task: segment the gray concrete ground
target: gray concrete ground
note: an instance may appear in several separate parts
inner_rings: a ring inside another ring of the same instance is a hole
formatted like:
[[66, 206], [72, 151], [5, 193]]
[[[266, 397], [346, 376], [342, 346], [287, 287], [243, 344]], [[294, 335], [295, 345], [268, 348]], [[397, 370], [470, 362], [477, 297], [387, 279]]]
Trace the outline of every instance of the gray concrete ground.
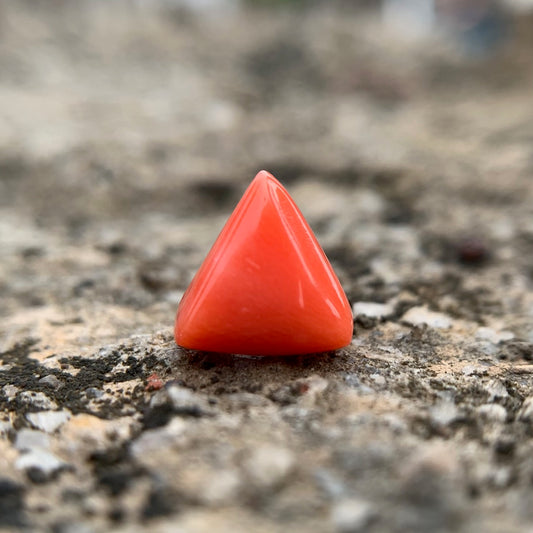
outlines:
[[[309, 10], [255, 10], [199, 13], [167, 4], [58, 2], [0, 2], [0, 529], [7, 531], [305, 532], [528, 532], [533, 518], [533, 262], [533, 119], [530, 21], [517, 19], [510, 40], [488, 57], [464, 56], [456, 45], [435, 40], [413, 41], [390, 37], [375, 17], [359, 10], [324, 6]], [[259, 360], [185, 352], [174, 345], [172, 331], [177, 302], [246, 185], [261, 167], [271, 171], [289, 188], [328, 254], [357, 313], [353, 343], [338, 353], [296, 358]]]

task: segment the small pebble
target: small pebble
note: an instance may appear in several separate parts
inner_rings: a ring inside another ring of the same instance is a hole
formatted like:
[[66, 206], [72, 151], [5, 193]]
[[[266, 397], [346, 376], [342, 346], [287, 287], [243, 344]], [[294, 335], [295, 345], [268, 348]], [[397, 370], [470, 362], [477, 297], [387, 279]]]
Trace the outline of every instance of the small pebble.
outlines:
[[429, 310], [424, 306], [419, 307], [414, 307], [410, 309], [402, 316], [402, 320], [407, 323], [414, 326], [419, 326], [425, 324], [430, 327], [441, 329], [446, 329], [452, 326], [452, 320], [447, 315]]
[[331, 520], [336, 530], [340, 533], [353, 533], [364, 532], [369, 525], [376, 517], [376, 513], [369, 502], [354, 498], [343, 500], [334, 505], [331, 511]]
[[487, 340], [495, 344], [497, 344], [502, 341], [510, 340], [514, 338], [514, 334], [509, 331], [502, 331], [498, 332], [492, 328], [486, 327], [481, 327], [477, 329], [475, 336], [478, 340]]
[[272, 488], [282, 483], [287, 477], [293, 469], [295, 465], [295, 459], [291, 451], [285, 448], [275, 446], [265, 445], [255, 449], [245, 463], [245, 469], [253, 484], [262, 488]]
[[230, 470], [219, 470], [211, 477], [201, 493], [201, 501], [207, 504], [215, 506], [228, 504], [235, 500], [241, 487], [241, 481], [236, 471]]
[[142, 464], [144, 459], [148, 459], [167, 447], [171, 446], [176, 447], [184, 444], [188, 442], [187, 431], [189, 427], [186, 421], [178, 417], [174, 417], [166, 426], [159, 428], [145, 431], [132, 443], [130, 448], [132, 456]]
[[104, 395], [103, 391], [99, 389], [94, 387], [89, 387], [91, 388], [88, 388], [84, 391], [87, 398], [88, 399], [96, 399], [100, 398]]
[[48, 449], [50, 445], [49, 437], [44, 432], [25, 428], [18, 431], [15, 441], [15, 448], [20, 451], [28, 451], [39, 448], [40, 449]]
[[148, 377], [146, 386], [146, 390], [149, 391], [157, 390], [161, 389], [164, 385], [164, 383], [160, 377], [155, 373], [153, 373]]
[[477, 376], [486, 374], [487, 372], [486, 368], [481, 367], [472, 365], [467, 365], [462, 368], [462, 373], [466, 376], [472, 376], [477, 375]]
[[13, 385], [8, 384], [10, 385], [5, 385], [3, 388], [3, 392], [6, 397], [7, 400], [11, 400], [14, 399], [19, 390], [19, 388]]
[[484, 341], [477, 341], [473, 346], [473, 348], [478, 350], [484, 354], [490, 356], [496, 355], [499, 351], [497, 345], [490, 341], [486, 340]]
[[206, 416], [213, 416], [214, 412], [212, 407], [209, 403], [207, 396], [196, 393], [189, 389], [172, 382], [154, 393], [151, 399], [148, 409], [145, 410], [144, 417], [144, 425], [147, 429], [151, 429], [166, 425], [174, 415], [198, 418]]
[[506, 487], [511, 483], [512, 479], [512, 474], [511, 470], [507, 467], [501, 467], [494, 470], [489, 477], [489, 481], [494, 487], [498, 489], [502, 489]]
[[363, 315], [371, 318], [375, 318], [380, 319], [392, 315], [394, 311], [394, 307], [390, 303], [385, 304], [372, 302], [356, 302], [353, 306], [353, 311], [355, 316], [359, 315]]
[[44, 482], [49, 480], [58, 472], [67, 467], [67, 464], [48, 451], [38, 448], [36, 448], [28, 452], [22, 454], [17, 460], [15, 464], [16, 468], [26, 471], [26, 472], [34, 482]]
[[30, 406], [37, 409], [44, 410], [52, 410], [57, 409], [57, 404], [42, 392], [24, 391], [19, 393], [17, 398], [19, 402], [25, 405]]
[[430, 418], [432, 422], [435, 426], [442, 427], [446, 427], [452, 423], [459, 418], [459, 412], [455, 404], [451, 401], [442, 401], [430, 409]]
[[183, 414], [195, 416], [199, 416], [206, 413], [209, 409], [207, 401], [207, 398], [194, 392], [187, 388], [177, 385], [172, 385], [166, 388], [166, 396], [170, 401], [174, 410], [178, 414]]
[[308, 377], [297, 381], [297, 384], [301, 394], [298, 401], [299, 404], [305, 407], [309, 407], [313, 406], [317, 403], [327, 389], [329, 382], [325, 379], [317, 375], [312, 375]]
[[62, 411], [43, 411], [35, 413], [28, 413], [26, 416], [27, 420], [31, 423], [34, 428], [39, 429], [48, 433], [53, 433], [66, 422], [69, 420], [71, 415], [69, 411], [64, 410]]
[[61, 387], [63, 384], [55, 375], [51, 374], [49, 374], [38, 381], [39, 384], [47, 385], [56, 389]]

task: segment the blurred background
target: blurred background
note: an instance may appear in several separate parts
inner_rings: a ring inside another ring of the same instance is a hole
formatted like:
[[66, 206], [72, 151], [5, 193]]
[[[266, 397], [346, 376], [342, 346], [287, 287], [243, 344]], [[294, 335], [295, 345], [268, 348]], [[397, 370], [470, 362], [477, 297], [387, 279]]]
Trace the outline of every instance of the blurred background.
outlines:
[[[351, 300], [383, 301], [417, 282], [441, 280], [456, 267], [469, 281], [488, 271], [485, 282], [492, 287], [505, 272], [519, 295], [531, 282], [533, 138], [533, 2], [525, 0], [112, 0], [4, 0], [0, 4], [0, 227], [2, 263], [0, 281], [3, 314], [45, 305], [114, 305], [151, 310], [147, 323], [159, 316], [163, 325], [246, 185], [261, 167], [273, 172], [291, 191], [337, 268]], [[455, 303], [456, 313], [470, 315], [477, 304]], [[488, 266], [473, 275], [462, 267], [469, 262]], [[508, 306], [517, 310], [516, 295]]]

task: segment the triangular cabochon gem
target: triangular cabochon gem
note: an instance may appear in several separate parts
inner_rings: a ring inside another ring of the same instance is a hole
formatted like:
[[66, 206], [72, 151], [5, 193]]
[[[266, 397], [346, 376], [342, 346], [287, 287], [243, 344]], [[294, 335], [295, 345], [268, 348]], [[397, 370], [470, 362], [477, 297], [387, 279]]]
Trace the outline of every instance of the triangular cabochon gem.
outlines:
[[257, 174], [233, 212], [183, 297], [178, 308], [175, 327], [175, 338], [178, 345], [189, 349], [227, 353], [255, 355], [289, 355], [321, 352], [338, 349], [351, 343], [353, 324], [350, 306], [333, 269], [300, 211], [283, 186], [268, 172], [262, 171]]

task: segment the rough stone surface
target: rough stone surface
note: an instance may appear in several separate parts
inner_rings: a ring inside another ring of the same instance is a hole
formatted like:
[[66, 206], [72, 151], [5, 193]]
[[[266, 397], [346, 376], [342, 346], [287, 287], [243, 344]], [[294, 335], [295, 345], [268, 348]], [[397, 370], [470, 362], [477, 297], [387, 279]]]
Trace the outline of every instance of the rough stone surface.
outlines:
[[[0, 527], [1, 531], [248, 533], [361, 531], [384, 532], [528, 533], [533, 519], [533, 204], [531, 16], [509, 15], [506, 43], [486, 55], [466, 53], [455, 35], [451, 42], [403, 40], [387, 33], [369, 2], [277, 2], [275, 7], [239, 9], [236, 2], [115, 1], [0, 2]], [[261, 167], [271, 171], [287, 186], [323, 245], [357, 313], [352, 344], [339, 352], [294, 358], [260, 359], [188, 352], [175, 347], [172, 331], [177, 303], [246, 185]]]

